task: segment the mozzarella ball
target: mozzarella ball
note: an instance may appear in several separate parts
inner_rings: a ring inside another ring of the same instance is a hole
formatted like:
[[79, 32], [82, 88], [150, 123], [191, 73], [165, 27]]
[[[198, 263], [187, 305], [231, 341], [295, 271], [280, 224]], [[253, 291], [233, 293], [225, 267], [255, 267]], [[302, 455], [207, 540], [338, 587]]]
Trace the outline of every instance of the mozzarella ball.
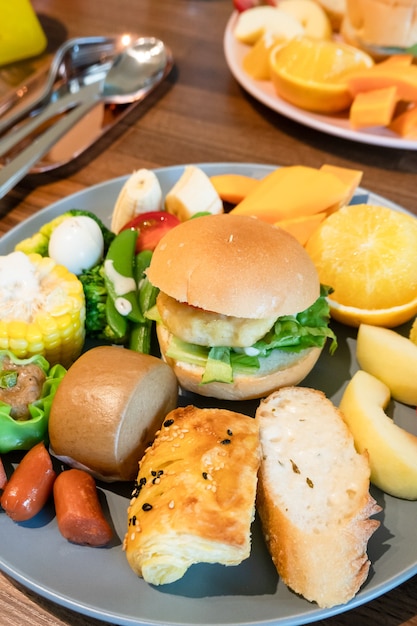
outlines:
[[54, 229], [50, 238], [48, 252], [49, 256], [55, 260], [57, 264], [64, 265], [68, 270], [77, 275], [81, 274], [83, 270], [88, 270], [95, 266], [103, 257], [104, 245], [103, 235], [99, 226], [96, 221], [87, 216], [74, 216], [66, 219]]

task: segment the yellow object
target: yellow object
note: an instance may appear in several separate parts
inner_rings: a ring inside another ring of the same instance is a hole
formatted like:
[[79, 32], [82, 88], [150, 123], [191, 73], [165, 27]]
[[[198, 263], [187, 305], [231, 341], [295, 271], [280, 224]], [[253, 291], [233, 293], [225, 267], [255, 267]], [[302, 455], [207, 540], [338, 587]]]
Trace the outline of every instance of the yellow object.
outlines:
[[270, 51], [278, 41], [277, 37], [276, 37], [270, 33], [265, 33], [260, 37], [243, 58], [242, 65], [245, 72], [255, 80], [270, 80], [270, 66], [269, 61]]
[[416, 383], [417, 361], [417, 345], [406, 337], [391, 329], [365, 324], [361, 324], [358, 330], [356, 352], [357, 359], [360, 367], [368, 373], [378, 378], [388, 386], [393, 397], [400, 402], [417, 407], [417, 387]]
[[307, 37], [311, 37], [315, 39], [330, 39], [332, 35], [332, 26], [329, 17], [321, 6], [314, 0], [280, 0], [279, 4], [279, 8], [293, 16], [300, 22], [304, 29], [304, 33]]
[[275, 225], [287, 231], [293, 236], [304, 246], [312, 234], [323, 220], [324, 220], [327, 214], [324, 211], [310, 216], [306, 216], [278, 221]]
[[[55, 263], [51, 258], [33, 254], [26, 255], [22, 252], [15, 252], [8, 255], [13, 266], [19, 268], [13, 281], [1, 280], [0, 289], [0, 349], [10, 350], [19, 358], [27, 358], [37, 354], [43, 355], [51, 365], [60, 363], [67, 368], [80, 354], [84, 343], [85, 333], [85, 299], [82, 285], [78, 278], [64, 267]], [[21, 276], [25, 276], [25, 280], [20, 283]]]
[[347, 186], [340, 178], [332, 173], [305, 166], [289, 166], [280, 168], [268, 175], [233, 209], [231, 213], [256, 216], [272, 224], [284, 219], [292, 219], [306, 216], [325, 211], [332, 211], [340, 206], [343, 202], [347, 195]]
[[41, 54], [45, 49], [47, 45], [47, 39], [29, 0], [0, 0], [0, 65], [3, 65]]
[[345, 77], [350, 70], [357, 68], [367, 68], [373, 64], [372, 58], [364, 52], [341, 42], [326, 40], [316, 40], [305, 37], [297, 37], [283, 47], [274, 47], [270, 53], [271, 80], [278, 95], [292, 104], [306, 110], [322, 113], [334, 113], [348, 109], [353, 99], [346, 82]]
[[387, 126], [391, 123], [398, 100], [396, 85], [384, 88], [357, 94], [350, 108], [349, 118], [352, 128], [357, 129], [376, 126]]
[[333, 299], [329, 299], [330, 310], [332, 318], [340, 322], [353, 327], [357, 327], [362, 323], [391, 328], [398, 326], [410, 320], [413, 316], [417, 314], [417, 297], [415, 299], [405, 304], [397, 306], [378, 309], [366, 309], [358, 307], [347, 306], [339, 303]]
[[417, 499], [417, 437], [398, 426], [385, 412], [390, 399], [390, 390], [383, 382], [360, 369], [347, 385], [339, 407], [354, 439], [356, 449], [361, 453], [367, 451], [371, 470], [371, 482], [385, 492], [397, 497], [412, 500]]
[[334, 291], [329, 298], [332, 316], [336, 319], [355, 326], [362, 322], [392, 326], [405, 322], [417, 313], [417, 266], [415, 262], [415, 252], [417, 248], [417, 219], [412, 216], [386, 207], [362, 204], [347, 206], [332, 214], [323, 221], [306, 244], [306, 248], [317, 268], [321, 282], [333, 287]]
[[232, 204], [236, 204], [240, 202], [259, 185], [260, 180], [243, 175], [235, 174], [223, 174], [210, 177], [211, 182], [222, 200]]

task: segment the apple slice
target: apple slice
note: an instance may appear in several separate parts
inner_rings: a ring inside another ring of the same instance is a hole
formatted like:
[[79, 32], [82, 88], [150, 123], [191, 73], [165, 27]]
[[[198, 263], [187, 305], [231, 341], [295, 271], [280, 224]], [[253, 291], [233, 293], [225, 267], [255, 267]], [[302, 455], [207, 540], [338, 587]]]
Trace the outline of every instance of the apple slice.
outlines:
[[358, 328], [356, 355], [360, 368], [378, 378], [388, 386], [393, 397], [399, 401], [413, 406], [417, 406], [417, 346], [412, 341], [393, 330], [372, 325], [362, 324]]
[[396, 497], [411, 500], [417, 499], [417, 437], [398, 426], [393, 421], [384, 411], [390, 399], [390, 390], [383, 382], [363, 370], [359, 370], [347, 385], [339, 406], [345, 421], [353, 436], [356, 448], [360, 453], [368, 451], [371, 472], [371, 482], [385, 492]]
[[304, 29], [300, 22], [293, 16], [277, 7], [264, 5], [255, 7], [242, 12], [238, 16], [234, 30], [234, 34], [237, 40], [248, 45], [253, 45], [266, 31], [281, 41], [288, 41], [293, 38], [304, 34]]
[[322, 7], [313, 0], [282, 0], [279, 4], [279, 8], [284, 11], [293, 16], [304, 28], [306, 36], [316, 39], [330, 39], [332, 35], [332, 26], [328, 16]]

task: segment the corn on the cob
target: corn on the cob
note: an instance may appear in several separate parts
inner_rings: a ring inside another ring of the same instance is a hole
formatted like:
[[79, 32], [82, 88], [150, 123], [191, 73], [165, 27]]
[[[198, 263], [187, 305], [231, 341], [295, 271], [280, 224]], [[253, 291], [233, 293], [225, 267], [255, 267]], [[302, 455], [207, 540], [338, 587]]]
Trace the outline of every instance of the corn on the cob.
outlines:
[[51, 258], [33, 254], [26, 255], [22, 252], [14, 252], [8, 255], [0, 257], [0, 349], [10, 350], [19, 358], [27, 358], [37, 354], [43, 355], [51, 365], [60, 363], [67, 368], [81, 353], [85, 337], [85, 299], [82, 285], [78, 278], [61, 265], [57, 265]]

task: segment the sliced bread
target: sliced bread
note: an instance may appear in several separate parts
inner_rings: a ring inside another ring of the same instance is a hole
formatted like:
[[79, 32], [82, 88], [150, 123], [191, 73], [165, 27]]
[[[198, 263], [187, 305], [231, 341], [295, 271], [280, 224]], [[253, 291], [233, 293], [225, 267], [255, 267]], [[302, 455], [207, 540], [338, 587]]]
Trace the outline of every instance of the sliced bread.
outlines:
[[368, 576], [370, 563], [367, 553], [368, 540], [380, 523], [369, 518], [381, 510], [369, 492], [370, 471], [367, 456], [356, 452], [353, 439], [339, 411], [323, 393], [313, 389], [298, 387], [286, 387], [272, 394], [260, 403], [256, 416], [259, 424], [262, 454], [258, 488], [258, 508], [267, 545], [280, 577], [294, 591], [323, 608], [343, 604], [352, 599]]

